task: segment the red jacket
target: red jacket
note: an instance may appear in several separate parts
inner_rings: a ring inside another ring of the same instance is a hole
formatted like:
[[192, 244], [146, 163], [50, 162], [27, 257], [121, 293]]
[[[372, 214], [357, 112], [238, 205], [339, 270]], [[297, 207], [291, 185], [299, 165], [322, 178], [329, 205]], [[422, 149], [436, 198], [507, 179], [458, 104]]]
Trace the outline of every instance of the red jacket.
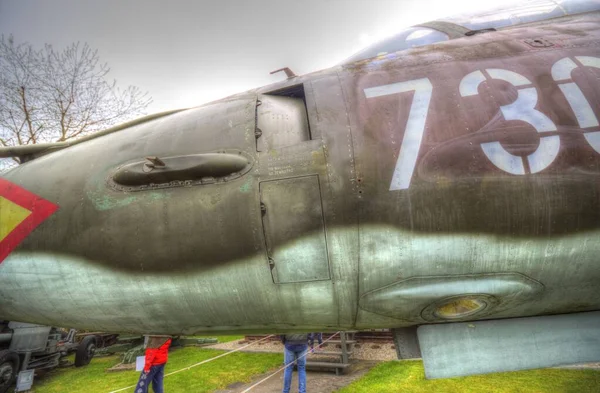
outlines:
[[161, 365], [167, 363], [168, 357], [168, 349], [171, 343], [172, 339], [167, 339], [167, 341], [158, 348], [147, 348], [145, 354], [145, 364], [144, 371], [149, 373], [151, 366]]

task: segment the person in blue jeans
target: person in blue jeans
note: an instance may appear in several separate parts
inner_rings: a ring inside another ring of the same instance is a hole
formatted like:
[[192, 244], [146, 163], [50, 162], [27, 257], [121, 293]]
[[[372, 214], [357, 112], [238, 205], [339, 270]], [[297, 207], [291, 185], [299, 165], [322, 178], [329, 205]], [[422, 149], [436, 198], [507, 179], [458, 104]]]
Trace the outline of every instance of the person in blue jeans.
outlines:
[[306, 393], [306, 358], [308, 351], [308, 342], [310, 334], [289, 334], [281, 336], [281, 340], [284, 345], [284, 360], [286, 367], [284, 373], [284, 378], [283, 393], [290, 393], [291, 381], [292, 381], [293, 365], [290, 363], [296, 362], [298, 370], [299, 385], [298, 389], [299, 393]]
[[315, 338], [318, 342], [317, 350], [320, 350], [323, 342], [322, 338], [322, 334], [321, 332], [317, 332], [315, 333], [311, 333], [309, 336], [309, 343], [312, 353], [314, 350], [314, 344]]

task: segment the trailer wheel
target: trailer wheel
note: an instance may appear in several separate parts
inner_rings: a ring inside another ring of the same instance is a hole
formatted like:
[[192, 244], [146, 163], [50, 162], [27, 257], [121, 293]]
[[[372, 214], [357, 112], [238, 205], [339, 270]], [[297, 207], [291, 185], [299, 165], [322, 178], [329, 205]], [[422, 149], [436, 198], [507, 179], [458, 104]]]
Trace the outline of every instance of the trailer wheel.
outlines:
[[95, 337], [93, 336], [86, 336], [80, 343], [77, 349], [75, 357], [75, 367], [81, 367], [89, 364], [93, 357], [95, 353], [96, 348]]
[[0, 350], [0, 393], [4, 393], [8, 391], [9, 387], [15, 382], [18, 372], [19, 368], [19, 358], [16, 352], [6, 350]]

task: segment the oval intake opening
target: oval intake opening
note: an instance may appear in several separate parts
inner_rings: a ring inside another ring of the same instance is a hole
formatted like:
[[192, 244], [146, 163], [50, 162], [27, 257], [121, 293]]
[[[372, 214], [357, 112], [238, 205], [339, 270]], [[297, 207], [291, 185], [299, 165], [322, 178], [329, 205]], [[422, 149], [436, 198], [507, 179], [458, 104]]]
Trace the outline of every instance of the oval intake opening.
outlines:
[[148, 157], [144, 160], [129, 164], [119, 168], [112, 178], [120, 186], [138, 187], [155, 184], [186, 182], [200, 182], [213, 183], [220, 180], [224, 181], [239, 177], [248, 171], [251, 165], [248, 159], [241, 154], [219, 153], [207, 153], [190, 155], [169, 157]]

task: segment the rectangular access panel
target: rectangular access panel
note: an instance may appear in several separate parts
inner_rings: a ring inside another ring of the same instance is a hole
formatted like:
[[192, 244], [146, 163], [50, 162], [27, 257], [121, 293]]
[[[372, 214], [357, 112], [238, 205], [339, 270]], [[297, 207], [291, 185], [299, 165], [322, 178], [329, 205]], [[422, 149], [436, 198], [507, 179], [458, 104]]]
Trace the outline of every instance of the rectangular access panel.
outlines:
[[262, 218], [266, 244], [272, 276], [275, 283], [287, 283], [330, 279], [325, 229], [318, 175], [261, 182], [260, 186]]

